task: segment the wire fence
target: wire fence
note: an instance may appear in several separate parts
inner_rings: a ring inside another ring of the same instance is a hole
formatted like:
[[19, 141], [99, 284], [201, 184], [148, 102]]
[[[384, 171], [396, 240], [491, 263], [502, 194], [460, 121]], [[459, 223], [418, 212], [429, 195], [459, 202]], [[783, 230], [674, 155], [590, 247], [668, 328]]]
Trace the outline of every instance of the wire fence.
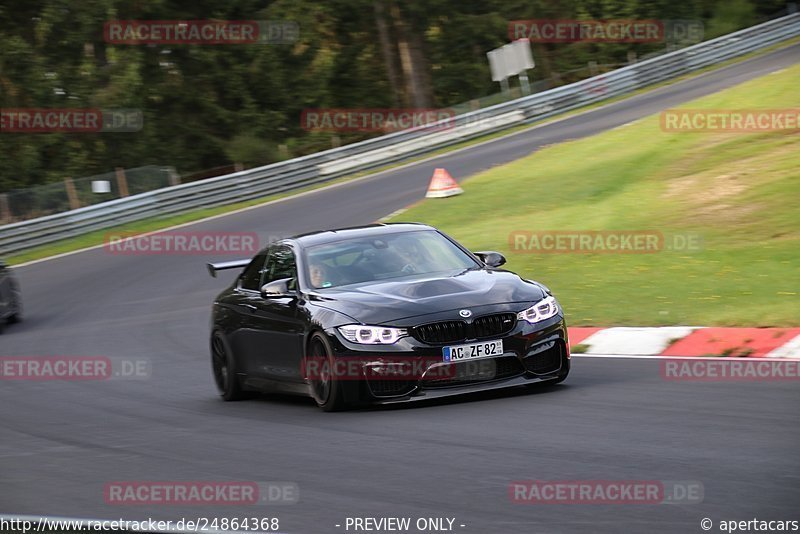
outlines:
[[180, 183], [180, 180], [173, 167], [144, 166], [138, 168], [117, 170], [92, 176], [75, 179], [67, 177], [62, 181], [24, 189], [17, 189], [0, 195], [0, 224], [8, 224], [72, 210], [166, 187]]

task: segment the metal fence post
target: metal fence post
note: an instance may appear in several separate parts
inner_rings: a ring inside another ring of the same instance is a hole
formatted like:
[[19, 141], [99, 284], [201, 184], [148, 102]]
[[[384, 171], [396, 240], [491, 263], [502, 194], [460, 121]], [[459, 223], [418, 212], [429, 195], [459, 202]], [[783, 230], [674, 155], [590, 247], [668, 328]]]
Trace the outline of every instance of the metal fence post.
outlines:
[[127, 183], [125, 171], [122, 167], [117, 167], [115, 171], [119, 194], [120, 197], [125, 197], [129, 196], [128, 184]]
[[8, 201], [8, 194], [0, 194], [0, 222], [4, 224], [11, 222], [11, 214]]
[[74, 210], [80, 208], [80, 203], [75, 187], [74, 182], [71, 177], [64, 178], [65, 187], [69, 202], [70, 209]]

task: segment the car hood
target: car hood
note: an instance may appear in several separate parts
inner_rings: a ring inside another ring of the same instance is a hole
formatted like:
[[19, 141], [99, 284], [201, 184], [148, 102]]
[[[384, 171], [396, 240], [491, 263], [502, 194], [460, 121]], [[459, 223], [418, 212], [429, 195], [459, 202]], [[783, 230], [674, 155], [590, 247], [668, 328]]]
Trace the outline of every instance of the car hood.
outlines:
[[318, 305], [343, 313], [365, 324], [382, 324], [406, 318], [468, 308], [474, 309], [481, 306], [510, 303], [526, 303], [538, 301], [547, 295], [538, 284], [521, 278], [512, 272], [500, 270], [474, 269], [438, 276], [422, 275], [328, 289], [317, 292], [312, 300]]

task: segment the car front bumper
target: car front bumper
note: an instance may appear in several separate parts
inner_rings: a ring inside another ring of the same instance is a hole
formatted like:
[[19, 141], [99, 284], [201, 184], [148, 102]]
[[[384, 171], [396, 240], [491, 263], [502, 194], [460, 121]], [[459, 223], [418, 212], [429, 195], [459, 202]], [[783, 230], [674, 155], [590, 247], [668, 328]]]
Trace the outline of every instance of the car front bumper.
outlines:
[[[563, 316], [559, 315], [532, 325], [520, 320], [511, 331], [501, 336], [479, 341], [493, 341], [499, 339], [503, 341], [503, 354], [498, 356], [454, 362], [444, 361], [443, 344], [427, 344], [411, 336], [405, 337], [392, 345], [362, 345], [348, 342], [334, 328], [329, 331], [337, 363], [348, 362], [340, 367], [348, 371], [336, 374], [338, 379], [349, 382], [345, 389], [350, 400], [390, 403], [435, 398], [523, 385], [562, 378], [569, 372], [570, 360], [567, 329]], [[467, 339], [464, 343], [475, 342]]]

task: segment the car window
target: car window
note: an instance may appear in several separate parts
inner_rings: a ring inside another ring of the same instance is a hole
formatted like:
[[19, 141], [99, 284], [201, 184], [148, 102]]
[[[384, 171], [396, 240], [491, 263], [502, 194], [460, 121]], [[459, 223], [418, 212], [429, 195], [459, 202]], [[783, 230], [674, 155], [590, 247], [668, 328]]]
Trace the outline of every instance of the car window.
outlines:
[[264, 264], [266, 260], [266, 254], [258, 254], [245, 269], [241, 277], [240, 287], [244, 289], [255, 290], [259, 290]]
[[290, 278], [293, 280], [289, 283], [289, 289], [294, 289], [296, 286], [296, 263], [294, 254], [290, 247], [282, 245], [270, 249], [269, 257], [267, 263], [261, 283], [263, 285], [278, 280]]
[[440, 272], [457, 271], [478, 266], [474, 260], [440, 233], [432, 231], [414, 231], [388, 234], [384, 236], [353, 238], [311, 247], [307, 251], [308, 274], [311, 286], [318, 289], [395, 278]]

